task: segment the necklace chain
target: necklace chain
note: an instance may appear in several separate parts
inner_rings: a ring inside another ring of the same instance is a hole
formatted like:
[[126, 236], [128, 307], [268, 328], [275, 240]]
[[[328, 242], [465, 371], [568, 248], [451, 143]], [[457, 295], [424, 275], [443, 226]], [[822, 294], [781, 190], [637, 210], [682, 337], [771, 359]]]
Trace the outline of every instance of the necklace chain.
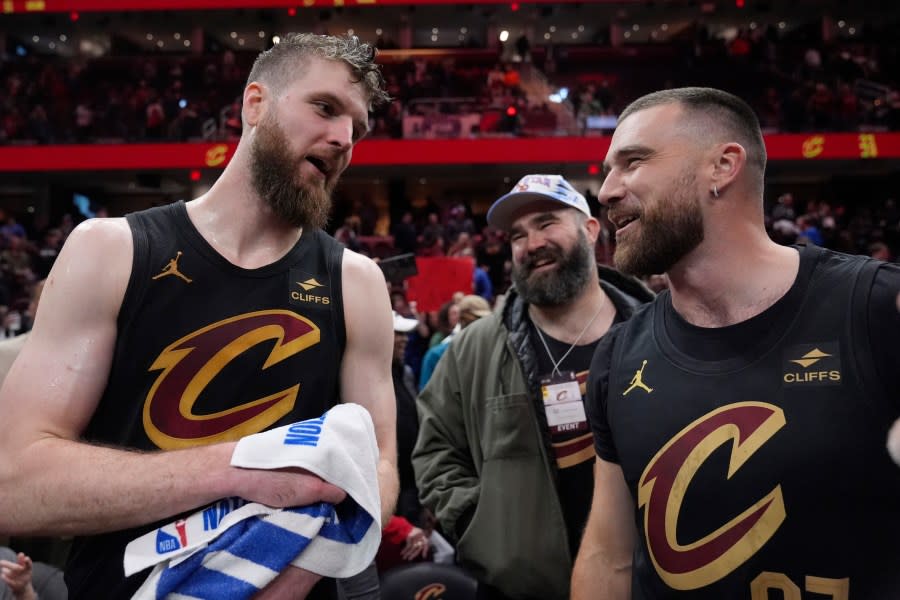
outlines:
[[555, 360], [540, 328], [532, 319], [539, 338], [541, 341], [553, 367], [551, 376], [560, 373], [559, 367], [568, 356], [574, 349], [578, 343], [599, 315], [604, 306], [605, 302], [601, 302], [601, 304], [593, 316], [582, 330], [568, 349], [558, 361]]

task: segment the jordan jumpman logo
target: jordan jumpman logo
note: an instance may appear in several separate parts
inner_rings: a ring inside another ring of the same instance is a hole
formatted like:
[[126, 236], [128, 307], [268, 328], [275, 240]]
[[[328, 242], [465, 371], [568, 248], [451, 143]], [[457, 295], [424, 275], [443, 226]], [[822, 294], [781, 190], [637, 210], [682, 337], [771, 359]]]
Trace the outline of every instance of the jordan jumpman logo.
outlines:
[[642, 380], [642, 374], [647, 362], [646, 358], [642, 364], [641, 368], [637, 370], [635, 374], [630, 383], [630, 387], [625, 390], [622, 395], [624, 396], [632, 390], [636, 388], [640, 388], [644, 390], [648, 393], [652, 393], [653, 389], [647, 386]]
[[169, 261], [167, 265], [162, 270], [160, 273], [152, 277], [153, 280], [159, 279], [168, 275], [174, 275], [180, 278], [186, 282], [191, 284], [192, 279], [187, 277], [178, 270], [178, 261], [182, 255], [182, 251], [178, 251], [175, 257]]

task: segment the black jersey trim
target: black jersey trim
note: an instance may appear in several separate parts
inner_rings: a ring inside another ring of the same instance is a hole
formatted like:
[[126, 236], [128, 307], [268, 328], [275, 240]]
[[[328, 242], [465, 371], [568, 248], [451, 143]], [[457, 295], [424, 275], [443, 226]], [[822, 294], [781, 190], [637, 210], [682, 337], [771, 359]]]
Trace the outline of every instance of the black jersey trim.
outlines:
[[[776, 348], [781, 339], [791, 330], [806, 304], [810, 301], [809, 284], [824, 253], [823, 249], [813, 246], [797, 247], [800, 253], [800, 264], [795, 281], [783, 296], [763, 312], [742, 322], [727, 327], [706, 329], [692, 325], [679, 316], [672, 305], [671, 296], [668, 291], [663, 292], [654, 304], [653, 325], [653, 339], [662, 355], [675, 366], [691, 373], [700, 374], [732, 373], [748, 367]], [[704, 339], [708, 342], [728, 347], [721, 352], [723, 358], [716, 360], [702, 355]], [[683, 339], [678, 342], [679, 331]]]
[[[858, 381], [870, 406], [877, 407], [891, 406], [891, 402], [885, 402], [887, 395], [875, 366], [875, 361], [870, 333], [870, 304], [873, 285], [876, 275], [884, 263], [868, 258], [858, 272], [849, 306], [850, 314], [846, 320], [848, 340], [861, 340], [848, 349], [851, 358], [849, 362], [853, 367]], [[885, 422], [892, 421], [895, 416], [885, 414]]]
[[342, 277], [343, 267], [344, 246], [322, 231], [317, 229], [316, 233], [325, 249], [325, 261], [331, 288], [333, 292], [333, 296], [341, 300], [331, 304], [331, 311], [332, 325], [334, 329], [338, 345], [338, 361], [342, 363], [346, 342], [346, 328], [343, 301]]
[[151, 253], [147, 224], [143, 213], [130, 213], [125, 217], [131, 231], [133, 246], [132, 268], [117, 320], [118, 331], [117, 342], [117, 349], [124, 332], [130, 331], [130, 326], [137, 315], [137, 309], [141, 306], [148, 287], [151, 275], [149, 262]]
[[261, 267], [250, 269], [244, 268], [232, 263], [212, 247], [199, 231], [190, 219], [185, 202], [180, 200], [165, 207], [175, 227], [182, 233], [189, 244], [215, 267], [240, 277], [255, 278], [266, 278], [287, 269], [293, 264], [300, 261], [311, 244], [311, 238], [315, 237], [315, 229], [303, 232], [298, 240], [287, 253], [275, 261]]

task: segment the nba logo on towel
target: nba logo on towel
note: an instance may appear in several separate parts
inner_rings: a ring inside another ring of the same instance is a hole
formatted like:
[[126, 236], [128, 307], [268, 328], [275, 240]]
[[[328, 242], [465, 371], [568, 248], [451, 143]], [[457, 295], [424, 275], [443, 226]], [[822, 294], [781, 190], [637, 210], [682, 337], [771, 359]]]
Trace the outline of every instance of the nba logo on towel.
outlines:
[[179, 549], [187, 545], [186, 525], [186, 521], [182, 519], [174, 523], [178, 536], [178, 538], [168, 533], [163, 528], [157, 529], [156, 547], [157, 554], [165, 554]]

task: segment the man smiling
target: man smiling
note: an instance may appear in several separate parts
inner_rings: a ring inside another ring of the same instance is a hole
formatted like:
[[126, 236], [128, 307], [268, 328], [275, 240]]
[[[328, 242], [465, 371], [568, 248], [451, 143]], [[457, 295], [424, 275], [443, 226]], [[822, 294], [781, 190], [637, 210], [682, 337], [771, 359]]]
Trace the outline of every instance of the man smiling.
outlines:
[[613, 323], [627, 318], [652, 295], [641, 284], [605, 267], [596, 267], [594, 248], [600, 228], [583, 197], [560, 175], [528, 175], [490, 208], [488, 222], [509, 234], [512, 250], [514, 287], [503, 309], [478, 320], [456, 335], [419, 398], [420, 435], [412, 458], [423, 503], [435, 512], [445, 532], [458, 541], [459, 562], [481, 580], [481, 598], [568, 600], [569, 577], [589, 506], [594, 454], [582, 399], [590, 358], [599, 339]]
[[605, 163], [606, 176], [599, 195], [617, 229], [615, 263], [635, 276], [666, 272], [670, 285], [650, 306], [603, 338], [592, 361], [587, 406], [597, 449], [594, 500], [573, 576], [573, 599], [752, 599], [825, 597], [855, 599], [900, 598], [900, 511], [900, 475], [883, 445], [890, 423], [898, 416], [900, 392], [900, 321], [894, 304], [900, 285], [898, 266], [808, 246], [787, 247], [773, 242], [766, 233], [763, 206], [766, 152], [757, 116], [742, 99], [710, 87], [663, 90], [638, 99], [622, 112]]

